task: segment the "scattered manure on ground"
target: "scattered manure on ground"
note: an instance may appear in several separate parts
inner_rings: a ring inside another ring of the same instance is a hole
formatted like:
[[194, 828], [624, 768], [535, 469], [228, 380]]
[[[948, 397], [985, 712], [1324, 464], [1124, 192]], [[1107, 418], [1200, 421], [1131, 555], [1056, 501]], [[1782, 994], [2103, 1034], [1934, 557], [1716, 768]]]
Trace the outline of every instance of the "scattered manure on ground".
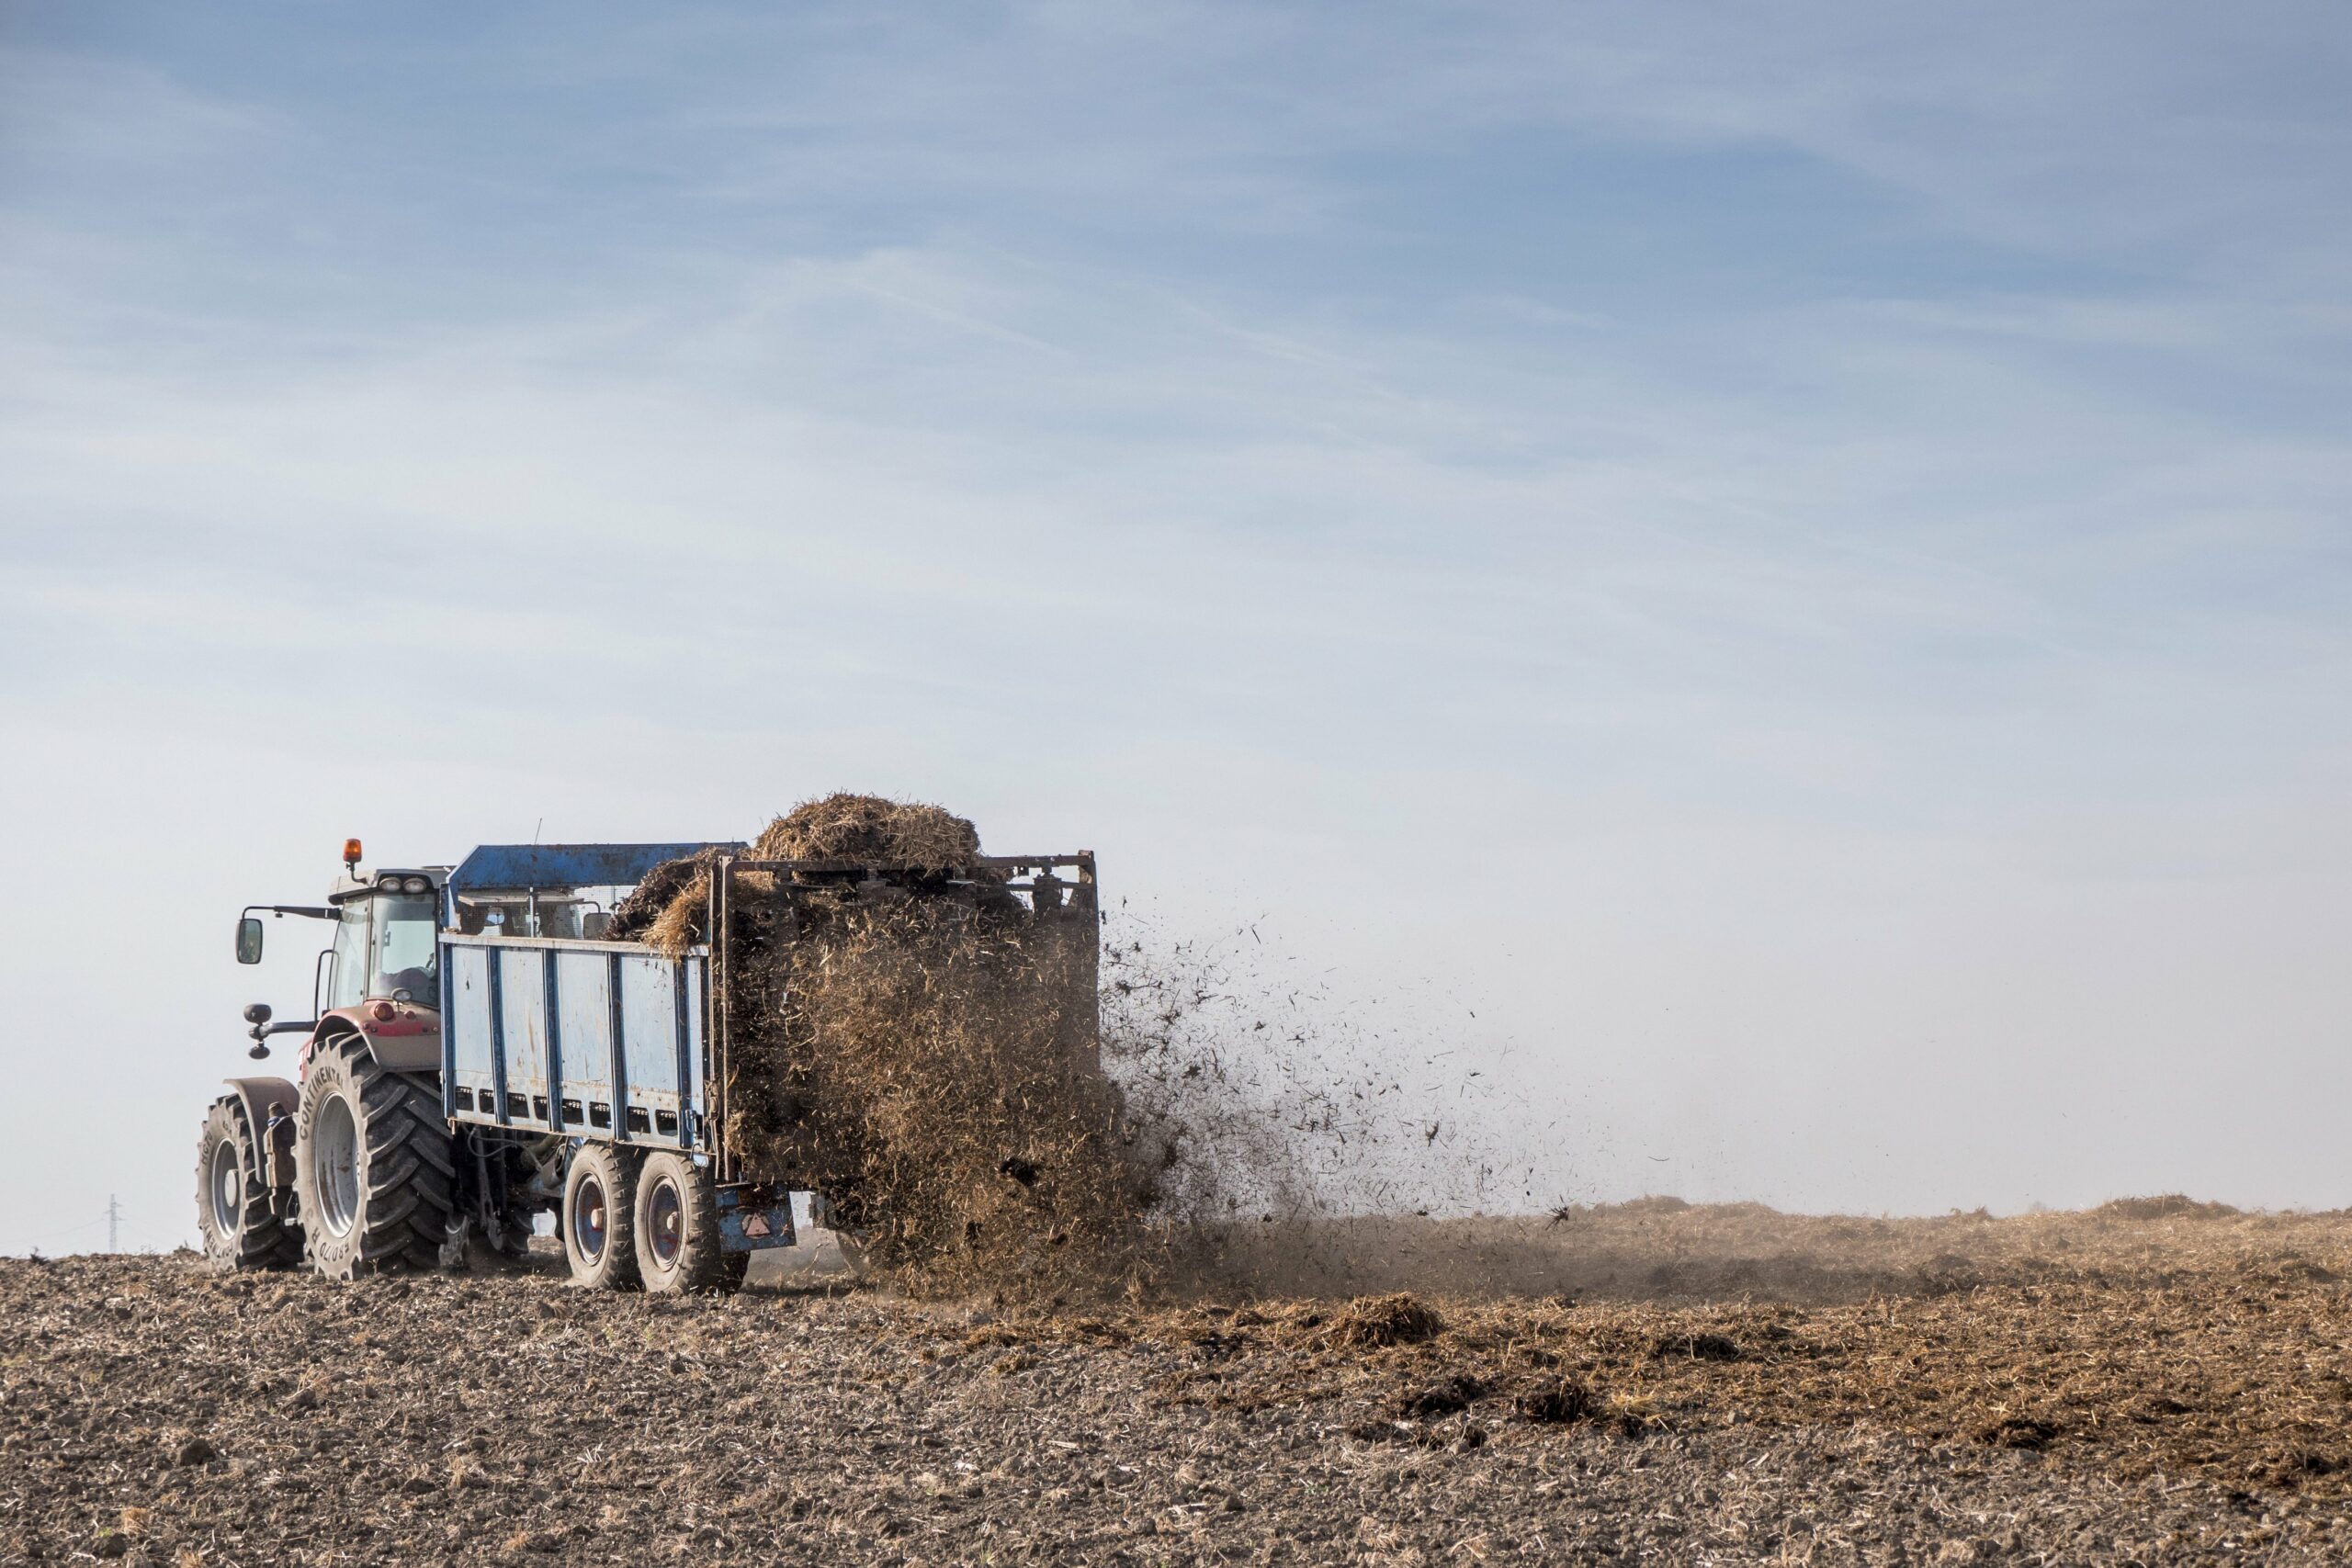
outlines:
[[[1551, 1561], [1798, 1558], [1825, 1540], [1840, 1561], [2139, 1562], [2346, 1562], [2352, 1533], [2346, 1345], [2352, 1342], [2352, 1290], [2270, 1262], [2352, 1255], [2352, 1215], [2255, 1214], [2159, 1231], [2081, 1213], [1972, 1222], [1770, 1217], [1692, 1207], [1672, 1215], [1590, 1213], [1575, 1247], [1708, 1254], [1770, 1245], [1851, 1277], [1962, 1250], [1986, 1280], [1971, 1297], [1887, 1294], [1828, 1303], [1425, 1295], [1446, 1330], [1422, 1342], [1347, 1349], [1316, 1330], [1346, 1312], [1344, 1301], [1119, 1302], [1060, 1310], [791, 1290], [675, 1300], [573, 1292], [544, 1247], [519, 1276], [432, 1275], [384, 1287], [208, 1273], [195, 1256], [0, 1260], [0, 1321], [24, 1353], [0, 1359], [1, 1562], [786, 1561], [820, 1542], [828, 1562], [958, 1562], [989, 1540], [1008, 1562], [1068, 1558], [1070, 1540], [1154, 1543], [1173, 1562], [1351, 1555], [1375, 1537], [1427, 1561]], [[1741, 1347], [1734, 1361], [1655, 1353], [1711, 1334]], [[1561, 1230], [1532, 1221], [1529, 1247], [1569, 1249]], [[554, 1432], [597, 1463], [548, 1463]], [[807, 1473], [811, 1432], [831, 1459]]]
[[1519, 1393], [1513, 1401], [1513, 1411], [1521, 1420], [1539, 1425], [1566, 1425], [1594, 1418], [1600, 1415], [1605, 1405], [1589, 1385], [1579, 1380], [1569, 1378], [1545, 1381]]

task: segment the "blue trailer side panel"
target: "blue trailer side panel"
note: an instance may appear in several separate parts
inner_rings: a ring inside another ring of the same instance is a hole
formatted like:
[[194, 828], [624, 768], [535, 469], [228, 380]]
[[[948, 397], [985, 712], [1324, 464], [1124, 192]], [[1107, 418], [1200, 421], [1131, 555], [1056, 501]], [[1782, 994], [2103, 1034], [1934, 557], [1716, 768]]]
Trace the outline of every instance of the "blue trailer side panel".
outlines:
[[700, 949], [671, 960], [639, 944], [445, 932], [442, 937], [447, 1002], [444, 1021], [448, 1100], [458, 1122], [554, 1131], [600, 1141], [695, 1148], [702, 1099], [702, 999], [707, 956]]
[[612, 1061], [610, 973], [606, 955], [595, 953], [560, 953], [554, 956], [563, 1071], [560, 1098], [586, 1104], [609, 1104], [612, 1097]]
[[503, 1044], [508, 1122], [519, 1125], [544, 1125], [548, 1068], [545, 964], [547, 955], [531, 944], [502, 942], [489, 951], [499, 970], [499, 1038]]
[[628, 1048], [632, 1103], [664, 1106], [675, 1113], [681, 1087], [675, 1035], [677, 967], [650, 954], [622, 959], [623, 990], [621, 1011]]
[[[679, 1148], [707, 1163], [715, 1139], [707, 1117], [708, 953], [698, 947], [673, 960], [639, 943], [442, 931], [446, 1100], [457, 1122], [548, 1132], [586, 1141]], [[724, 1186], [716, 1192], [722, 1247], [733, 1253], [790, 1246], [796, 1238], [790, 1193], [782, 1188], [754, 1183]]]
[[488, 953], [481, 947], [446, 947], [443, 975], [445, 1059], [449, 1091], [462, 1091], [454, 1101], [462, 1110], [494, 1092], [496, 1077], [492, 1051]]

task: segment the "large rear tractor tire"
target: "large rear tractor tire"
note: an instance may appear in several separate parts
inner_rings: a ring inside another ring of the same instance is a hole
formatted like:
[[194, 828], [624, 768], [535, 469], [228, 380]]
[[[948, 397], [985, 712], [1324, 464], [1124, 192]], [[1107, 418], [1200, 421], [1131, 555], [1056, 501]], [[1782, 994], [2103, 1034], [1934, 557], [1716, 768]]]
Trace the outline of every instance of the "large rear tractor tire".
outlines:
[[218, 1100], [209, 1110], [200, 1136], [197, 1178], [197, 1201], [204, 1256], [209, 1267], [220, 1270], [291, 1268], [301, 1260], [300, 1242], [272, 1212], [261, 1141], [264, 1130], [254, 1128], [242, 1096], [229, 1095]]
[[357, 1035], [344, 1035], [317, 1048], [309, 1065], [297, 1126], [296, 1179], [307, 1253], [313, 1269], [326, 1278], [349, 1280], [400, 1268], [435, 1268], [453, 1208], [454, 1146], [435, 1089], [425, 1080], [381, 1067]]
[[636, 1187], [639, 1174], [632, 1153], [610, 1145], [588, 1143], [576, 1150], [567, 1172], [560, 1226], [574, 1283], [587, 1289], [630, 1290], [639, 1284], [638, 1250], [635, 1238]]
[[681, 1153], [662, 1149], [650, 1154], [638, 1176], [635, 1224], [638, 1272], [648, 1292], [731, 1292], [741, 1286], [750, 1255], [723, 1250], [715, 1185], [708, 1172]]

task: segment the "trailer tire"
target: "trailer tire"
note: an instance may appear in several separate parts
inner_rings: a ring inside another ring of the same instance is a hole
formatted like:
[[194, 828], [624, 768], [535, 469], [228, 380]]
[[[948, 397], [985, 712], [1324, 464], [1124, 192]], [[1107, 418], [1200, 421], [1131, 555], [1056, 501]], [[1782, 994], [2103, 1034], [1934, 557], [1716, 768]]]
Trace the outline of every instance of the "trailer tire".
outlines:
[[585, 1289], [634, 1290], [639, 1282], [639, 1263], [635, 1235], [637, 1168], [630, 1152], [611, 1145], [587, 1143], [576, 1150], [566, 1174], [560, 1228], [574, 1283]]
[[208, 1111], [200, 1136], [197, 1178], [197, 1206], [206, 1263], [217, 1271], [289, 1268], [301, 1261], [300, 1238], [289, 1232], [271, 1208], [271, 1191], [265, 1176], [260, 1136], [240, 1095], [229, 1095], [217, 1100]]
[[638, 1176], [635, 1227], [639, 1275], [648, 1292], [731, 1292], [741, 1286], [748, 1263], [748, 1254], [729, 1254], [723, 1248], [715, 1187], [709, 1172], [681, 1153], [662, 1149], [650, 1154]]
[[390, 1269], [435, 1268], [453, 1209], [454, 1145], [436, 1089], [426, 1080], [381, 1066], [358, 1035], [345, 1033], [315, 1048], [304, 1079], [297, 1132], [296, 1180], [307, 1252], [313, 1269], [330, 1279], [351, 1280]]

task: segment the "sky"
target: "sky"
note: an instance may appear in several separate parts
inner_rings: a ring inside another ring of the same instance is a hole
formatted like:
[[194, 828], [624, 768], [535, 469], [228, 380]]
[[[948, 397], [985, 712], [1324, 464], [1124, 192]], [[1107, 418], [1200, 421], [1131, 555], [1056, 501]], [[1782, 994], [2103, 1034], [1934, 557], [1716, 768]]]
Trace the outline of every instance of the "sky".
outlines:
[[1529, 1175], [1522, 1201], [1603, 1201], [1650, 1192], [1869, 1213], [2082, 1204], [2151, 1190], [2275, 1206], [2352, 1203], [2352, 16], [2336, 5], [1215, 5], [86, 6], [0, 0], [0, 1046], [23, 1111], [0, 1152], [0, 1251], [98, 1247], [114, 1194], [126, 1248], [187, 1240], [202, 1108], [246, 1063], [237, 1009], [306, 1002], [309, 953], [288, 922], [258, 972], [230, 961], [243, 904], [316, 899], [351, 833], [382, 863], [450, 863], [480, 841], [741, 838], [799, 798], [843, 786], [950, 803], [999, 851], [1094, 849], [1109, 892], [1167, 933], [1258, 931], [1264, 984], [1306, 976], [1329, 1017], [1305, 1051], [1414, 1053]]

